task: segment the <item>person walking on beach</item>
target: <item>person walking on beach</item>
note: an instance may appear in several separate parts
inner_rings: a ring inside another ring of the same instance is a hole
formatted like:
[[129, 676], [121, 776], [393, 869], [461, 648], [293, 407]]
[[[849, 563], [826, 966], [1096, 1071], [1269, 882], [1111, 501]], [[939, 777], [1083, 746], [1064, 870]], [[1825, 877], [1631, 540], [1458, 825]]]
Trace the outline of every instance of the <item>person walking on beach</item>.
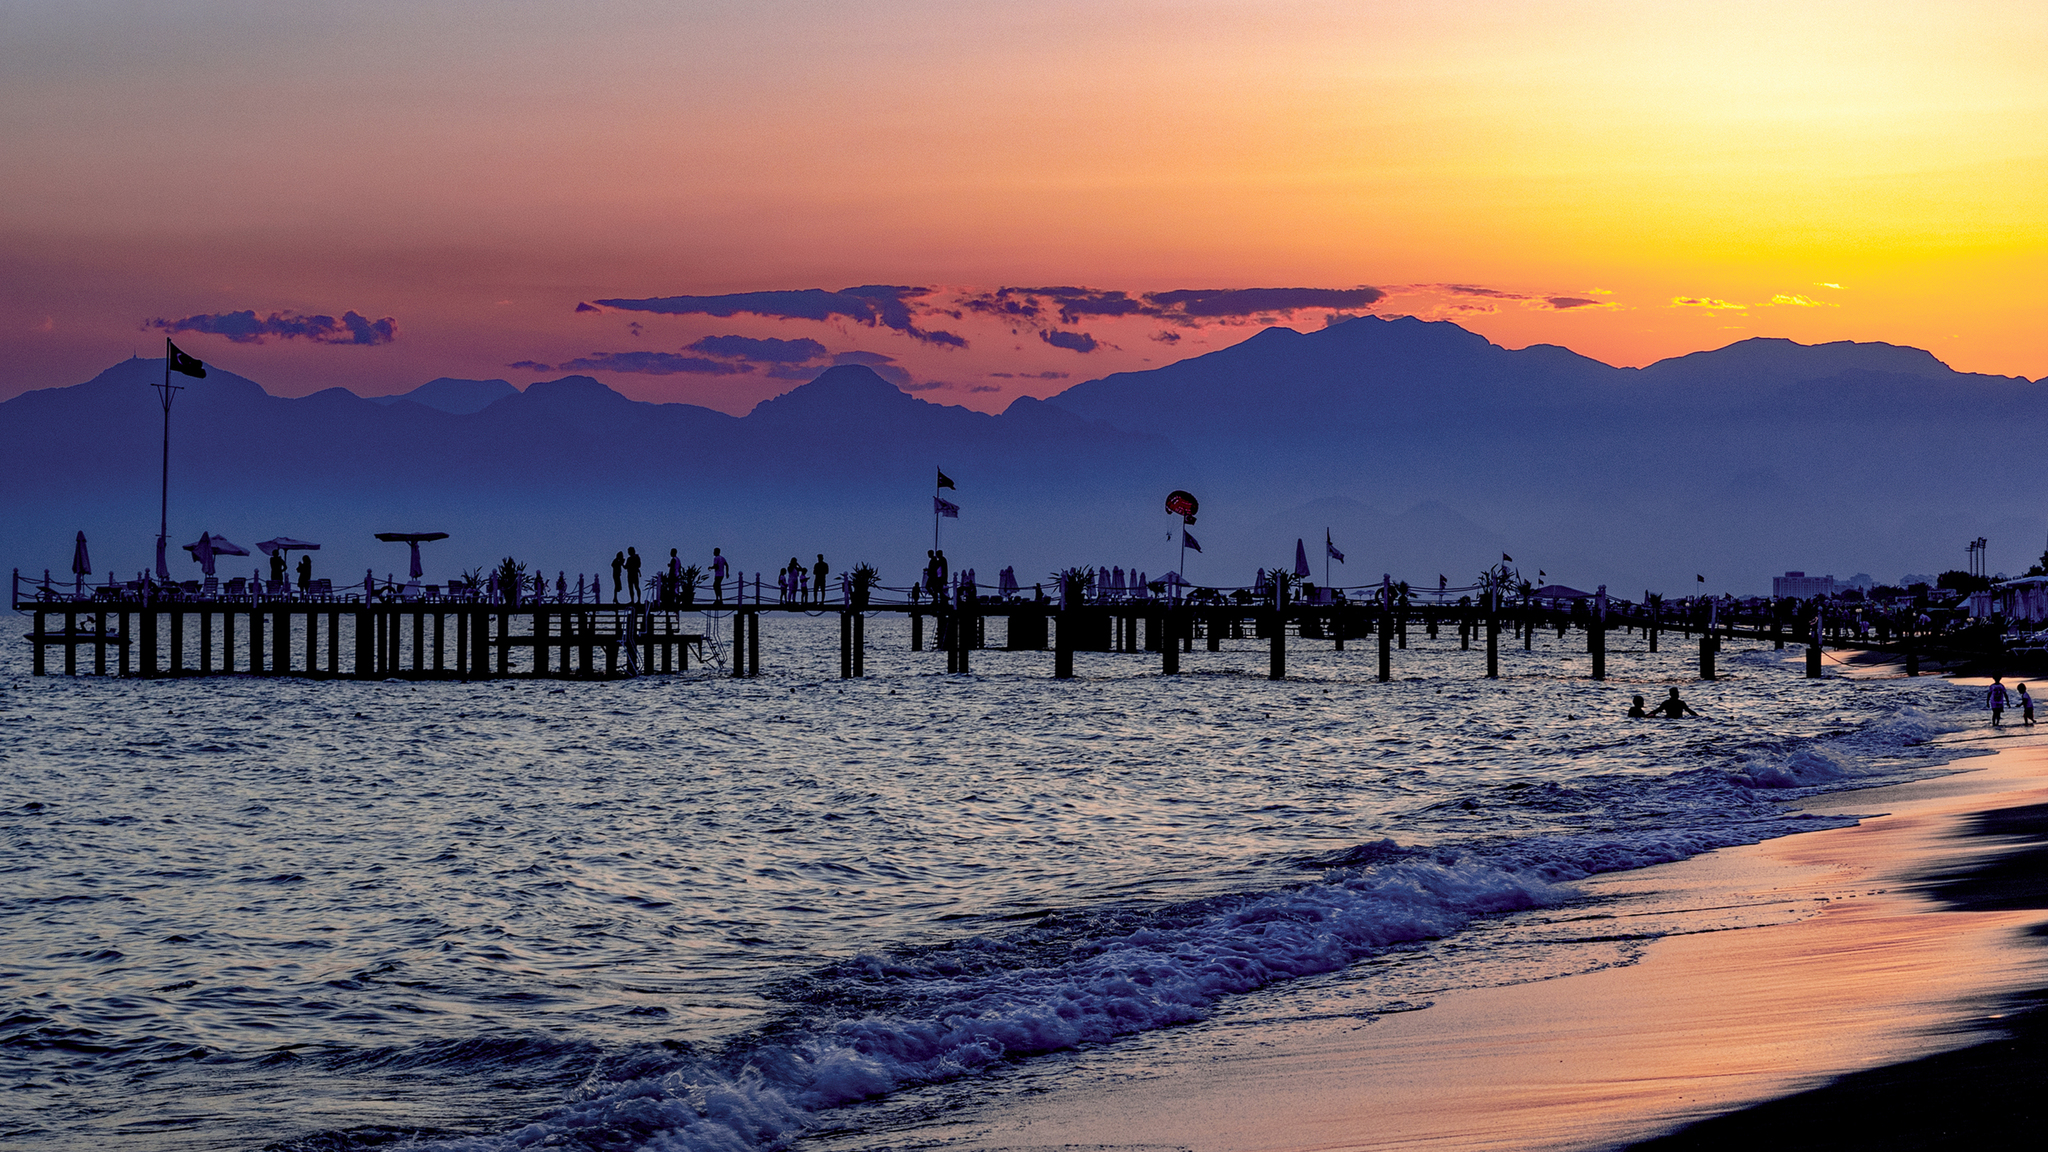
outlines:
[[2035, 722], [2032, 700], [2025, 683], [2020, 683], [2017, 688], [2018, 703], [2022, 711], [2022, 725], [2028, 727], [2034, 726]]
[[1987, 692], [1987, 703], [1991, 711], [1991, 723], [1994, 728], [2002, 728], [2002, 714], [2008, 704], [2008, 693], [2002, 682], [2002, 677], [1994, 676], [1992, 684]]
[[626, 564], [625, 555], [622, 550], [616, 554], [611, 564], [614, 587], [614, 603], [620, 603], [623, 586], [623, 574]]
[[1689, 715], [1697, 718], [1700, 715], [1681, 699], [1678, 688], [1674, 687], [1669, 690], [1669, 696], [1651, 711], [1650, 715], [1676, 719]]

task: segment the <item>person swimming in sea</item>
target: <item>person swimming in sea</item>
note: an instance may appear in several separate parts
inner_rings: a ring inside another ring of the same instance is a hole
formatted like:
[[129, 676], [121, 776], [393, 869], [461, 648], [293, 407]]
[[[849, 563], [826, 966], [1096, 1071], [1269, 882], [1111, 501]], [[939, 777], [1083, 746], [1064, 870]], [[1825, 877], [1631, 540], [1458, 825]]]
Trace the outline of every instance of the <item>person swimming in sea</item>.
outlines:
[[1628, 718], [1634, 719], [1647, 718], [1648, 714], [1645, 708], [1645, 699], [1640, 693], [1633, 696], [1631, 707], [1627, 714]]
[[1678, 688], [1674, 687], [1669, 690], [1669, 696], [1648, 714], [1652, 716], [1676, 719], [1689, 715], [1697, 718], [1700, 715], [1680, 698]]

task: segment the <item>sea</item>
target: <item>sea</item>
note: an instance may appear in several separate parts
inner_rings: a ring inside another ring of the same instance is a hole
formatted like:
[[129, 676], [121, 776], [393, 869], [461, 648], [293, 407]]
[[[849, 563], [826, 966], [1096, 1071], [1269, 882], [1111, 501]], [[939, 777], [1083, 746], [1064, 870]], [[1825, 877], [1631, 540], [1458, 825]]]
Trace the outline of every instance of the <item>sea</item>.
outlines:
[[[1285, 681], [1268, 680], [1265, 642], [1232, 639], [1161, 677], [1158, 655], [1078, 653], [1074, 680], [1053, 680], [1050, 652], [975, 652], [971, 675], [947, 675], [942, 652], [911, 653], [905, 621], [872, 618], [865, 679], [837, 679], [837, 619], [768, 617], [758, 679], [725, 676], [716, 618], [710, 665], [679, 675], [610, 682], [359, 683], [237, 677], [153, 681], [32, 675], [20, 620], [0, 645], [0, 1146], [44, 1150], [660, 1149], [672, 1151], [887, 1146], [892, 1130], [1122, 1075], [1165, 1040], [1225, 1026], [1278, 1036], [1305, 1019], [1421, 1011], [1439, 994], [1628, 964], [1662, 933], [1806, 914], [1797, 909], [1632, 908], [1623, 925], [1576, 881], [1845, 822], [1803, 813], [1789, 800], [1943, 772], [1956, 751], [1940, 737], [1974, 722], [1967, 693], [1937, 678], [1804, 678], [1800, 649], [1729, 641], [1715, 682], [1699, 682], [1696, 641], [1614, 634], [1605, 682], [1591, 681], [1582, 633], [1503, 642], [1501, 678], [1484, 678], [1484, 652], [1414, 631], [1382, 684], [1372, 642], [1293, 641]], [[1677, 688], [1701, 716], [1683, 721], [1625, 719], [1630, 697]]]

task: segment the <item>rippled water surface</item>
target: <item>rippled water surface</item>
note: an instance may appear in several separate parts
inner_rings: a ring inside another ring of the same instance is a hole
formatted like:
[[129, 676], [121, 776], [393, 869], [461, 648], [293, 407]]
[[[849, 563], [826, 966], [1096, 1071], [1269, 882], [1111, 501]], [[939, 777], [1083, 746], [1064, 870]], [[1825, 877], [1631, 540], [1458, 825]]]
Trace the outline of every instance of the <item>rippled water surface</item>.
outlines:
[[[1936, 759], [1920, 741], [1952, 724], [1961, 693], [1937, 681], [1805, 681], [1788, 653], [1731, 646], [1720, 682], [1694, 685], [1695, 650], [1641, 653], [1639, 638], [1617, 637], [1606, 684], [1589, 682], [1579, 634], [1504, 651], [1504, 679], [1483, 680], [1483, 653], [1418, 636], [1381, 685], [1370, 645], [1295, 642], [1288, 682], [1267, 681], [1264, 649], [1249, 640], [1183, 656], [1183, 676], [1160, 678], [1156, 656], [1079, 654], [1077, 681], [1050, 680], [1050, 653], [976, 653], [974, 676], [945, 676], [940, 653], [910, 654], [901, 621], [872, 620], [868, 679], [836, 680], [836, 621], [769, 619], [758, 681], [703, 674], [613, 683], [357, 684], [235, 678], [158, 682], [30, 677], [18, 638], [0, 656], [0, 1142], [16, 1148], [342, 1148], [422, 1141], [494, 1146], [771, 1147], [847, 1120], [847, 1106], [1209, 1016], [1246, 993], [1444, 937], [1476, 942], [1437, 961], [1471, 984], [1608, 961], [1466, 932], [1477, 917], [1569, 899], [1572, 878], [1809, 827], [1776, 802], [1806, 787], [1841, 787], [1923, 770]], [[1704, 720], [1624, 722], [1629, 694], [1682, 685]]]

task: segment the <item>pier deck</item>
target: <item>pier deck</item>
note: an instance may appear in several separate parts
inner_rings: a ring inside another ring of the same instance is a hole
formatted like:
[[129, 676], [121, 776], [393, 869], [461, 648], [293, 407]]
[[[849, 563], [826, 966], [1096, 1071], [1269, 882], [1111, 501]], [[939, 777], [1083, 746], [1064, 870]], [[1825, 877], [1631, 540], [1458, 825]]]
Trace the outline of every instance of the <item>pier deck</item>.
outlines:
[[[1558, 608], [1503, 603], [1490, 612], [1483, 602], [1392, 605], [1379, 600], [1290, 603], [1145, 598], [1065, 607], [1039, 599], [985, 597], [957, 604], [902, 597], [859, 604], [727, 602], [658, 605], [551, 602], [510, 604], [442, 597], [364, 600], [359, 596], [197, 597], [184, 590], [119, 587], [71, 589], [22, 581], [17, 573], [12, 606], [34, 620], [28, 636], [35, 674], [80, 674], [158, 677], [265, 675], [372, 680], [607, 679], [688, 672], [693, 656], [734, 676], [757, 676], [761, 666], [761, 619], [781, 615], [839, 615], [842, 678], [865, 675], [866, 619], [882, 613], [908, 617], [912, 651], [945, 651], [948, 672], [968, 672], [973, 652], [989, 646], [988, 619], [1004, 620], [1002, 646], [1011, 651], [1052, 651], [1054, 677], [1072, 677], [1074, 652], [1155, 653], [1163, 675], [1179, 672], [1179, 656], [1198, 642], [1215, 652], [1224, 638], [1266, 641], [1272, 678], [1284, 678], [1289, 642], [1325, 641], [1341, 651], [1348, 640], [1376, 640], [1379, 678], [1390, 678], [1393, 651], [1407, 647], [1409, 629], [1455, 631], [1464, 649], [1484, 648], [1486, 676], [1496, 676], [1503, 632], [1510, 644], [1537, 629], [1582, 630], [1596, 680], [1605, 676], [1606, 635], [1613, 630], [1641, 631], [1654, 652], [1660, 635], [1699, 636], [1701, 677], [1712, 679], [1720, 641], [1739, 637], [1807, 647], [1810, 674], [1818, 675], [1819, 648], [1778, 618], [1705, 622], [1651, 618], [1636, 606], [1620, 606], [1603, 622]], [[1915, 673], [1919, 660], [1950, 656], [1906, 637], [1900, 652]], [[692, 619], [731, 625], [722, 644], [715, 628], [689, 629]], [[1836, 635], [1835, 642], [1871, 648], [1866, 638]]]

